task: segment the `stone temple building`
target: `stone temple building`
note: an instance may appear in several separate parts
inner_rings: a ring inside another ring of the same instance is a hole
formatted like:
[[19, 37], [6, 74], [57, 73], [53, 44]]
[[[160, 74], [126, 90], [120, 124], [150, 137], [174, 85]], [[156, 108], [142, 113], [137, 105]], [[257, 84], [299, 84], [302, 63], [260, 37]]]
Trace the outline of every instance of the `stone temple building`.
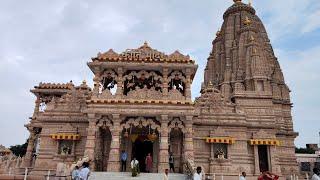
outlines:
[[[30, 91], [36, 96], [34, 115], [26, 126], [30, 133], [27, 153], [23, 163], [25, 167], [31, 167], [31, 174], [45, 174], [48, 170], [57, 171], [57, 164], [62, 163], [68, 166], [84, 159], [90, 162], [91, 169], [95, 171], [120, 171], [120, 154], [123, 150], [127, 152], [130, 160], [135, 157], [139, 160], [141, 171], [145, 170], [144, 159], [149, 152], [153, 158], [153, 172], [162, 172], [169, 167], [169, 154], [173, 153], [176, 172], [184, 173], [196, 166], [202, 166], [206, 174], [221, 173], [227, 176], [237, 175], [244, 170], [250, 176], [258, 176], [260, 172], [268, 170], [285, 177], [298, 171], [295, 155], [294, 139], [299, 135], [293, 129], [291, 112], [290, 91], [286, 84], [278, 61], [275, 55], [266, 31], [254, 8], [238, 0], [234, 0], [234, 4], [226, 10], [223, 16], [224, 22], [212, 43], [212, 48], [205, 67], [204, 80], [201, 86], [201, 95], [192, 100], [191, 95], [191, 85], [198, 67], [194, 60], [178, 51], [166, 54], [152, 48], [146, 43], [136, 49], [128, 49], [121, 53], [115, 52], [111, 49], [94, 57], [87, 64], [94, 75], [94, 88], [87, 87], [85, 80], [79, 87], [70, 82], [65, 84], [41, 83]], [[129, 171], [129, 160], [126, 170]]]

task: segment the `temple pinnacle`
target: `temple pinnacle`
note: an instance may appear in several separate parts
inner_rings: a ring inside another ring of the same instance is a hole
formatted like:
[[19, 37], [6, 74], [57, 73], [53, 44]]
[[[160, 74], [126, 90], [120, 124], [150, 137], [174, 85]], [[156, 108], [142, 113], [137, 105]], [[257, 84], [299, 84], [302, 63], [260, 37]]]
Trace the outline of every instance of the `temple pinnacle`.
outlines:
[[235, 4], [236, 3], [239, 3], [243, 0], [233, 0]]

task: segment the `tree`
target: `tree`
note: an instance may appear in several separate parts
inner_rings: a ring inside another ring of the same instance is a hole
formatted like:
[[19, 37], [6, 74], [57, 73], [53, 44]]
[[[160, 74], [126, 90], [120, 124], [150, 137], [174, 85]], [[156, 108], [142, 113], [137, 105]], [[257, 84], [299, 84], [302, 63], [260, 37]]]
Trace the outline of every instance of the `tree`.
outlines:
[[14, 155], [22, 157], [26, 154], [28, 144], [28, 140], [24, 143], [25, 144], [19, 145], [10, 146], [9, 150], [10, 149]]
[[315, 150], [308, 148], [297, 148], [296, 146], [295, 151], [295, 153], [304, 154], [315, 154]]

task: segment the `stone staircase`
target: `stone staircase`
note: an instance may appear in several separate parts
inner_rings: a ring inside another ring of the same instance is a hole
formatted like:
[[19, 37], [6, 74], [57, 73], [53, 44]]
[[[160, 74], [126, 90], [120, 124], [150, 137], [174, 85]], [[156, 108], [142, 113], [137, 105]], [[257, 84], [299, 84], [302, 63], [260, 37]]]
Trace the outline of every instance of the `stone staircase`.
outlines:
[[[140, 174], [136, 177], [131, 177], [131, 173], [127, 172], [119, 173], [121, 172], [91, 172], [91, 174], [89, 178], [89, 180], [131, 180], [163, 180], [163, 174], [153, 173], [142, 173]], [[185, 180], [187, 179], [185, 175], [181, 174], [170, 173], [169, 175], [169, 179], [172, 180]]]

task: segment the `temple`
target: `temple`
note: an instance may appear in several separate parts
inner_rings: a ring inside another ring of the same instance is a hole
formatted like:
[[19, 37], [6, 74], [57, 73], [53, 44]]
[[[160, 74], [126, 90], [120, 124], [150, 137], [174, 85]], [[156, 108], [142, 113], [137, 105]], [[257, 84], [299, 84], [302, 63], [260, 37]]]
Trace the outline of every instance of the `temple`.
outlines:
[[[64, 84], [41, 83], [30, 91], [36, 96], [34, 113], [27, 128], [30, 132], [28, 147], [22, 166], [30, 168], [32, 174], [45, 174], [49, 170], [58, 172], [63, 167], [69, 167], [83, 161], [89, 161], [92, 171], [120, 172], [120, 153], [126, 150], [130, 161], [134, 156], [139, 160], [141, 171], [145, 171], [144, 159], [149, 152], [153, 158], [153, 166], [152, 171], [162, 173], [169, 165], [169, 154], [173, 154], [175, 170], [180, 173], [185, 173], [200, 165], [207, 174], [220, 173], [226, 176], [234, 176], [245, 170], [249, 176], [256, 176], [265, 171], [271, 171], [283, 177], [299, 172], [295, 156], [294, 140], [298, 135], [293, 129], [291, 112], [290, 91], [286, 84], [278, 61], [274, 53], [266, 31], [254, 8], [238, 0], [234, 0], [234, 4], [226, 10], [223, 16], [224, 22], [212, 43], [212, 48], [205, 67], [204, 80], [201, 86], [201, 95], [193, 100], [191, 96], [191, 85], [198, 67], [193, 59], [176, 51], [169, 55], [154, 49], [146, 42], [140, 48], [128, 49], [119, 54], [111, 49], [94, 57], [87, 64], [94, 75], [94, 87], [88, 87], [85, 81], [78, 87], [71, 82]], [[129, 160], [126, 171], [130, 171]]]

